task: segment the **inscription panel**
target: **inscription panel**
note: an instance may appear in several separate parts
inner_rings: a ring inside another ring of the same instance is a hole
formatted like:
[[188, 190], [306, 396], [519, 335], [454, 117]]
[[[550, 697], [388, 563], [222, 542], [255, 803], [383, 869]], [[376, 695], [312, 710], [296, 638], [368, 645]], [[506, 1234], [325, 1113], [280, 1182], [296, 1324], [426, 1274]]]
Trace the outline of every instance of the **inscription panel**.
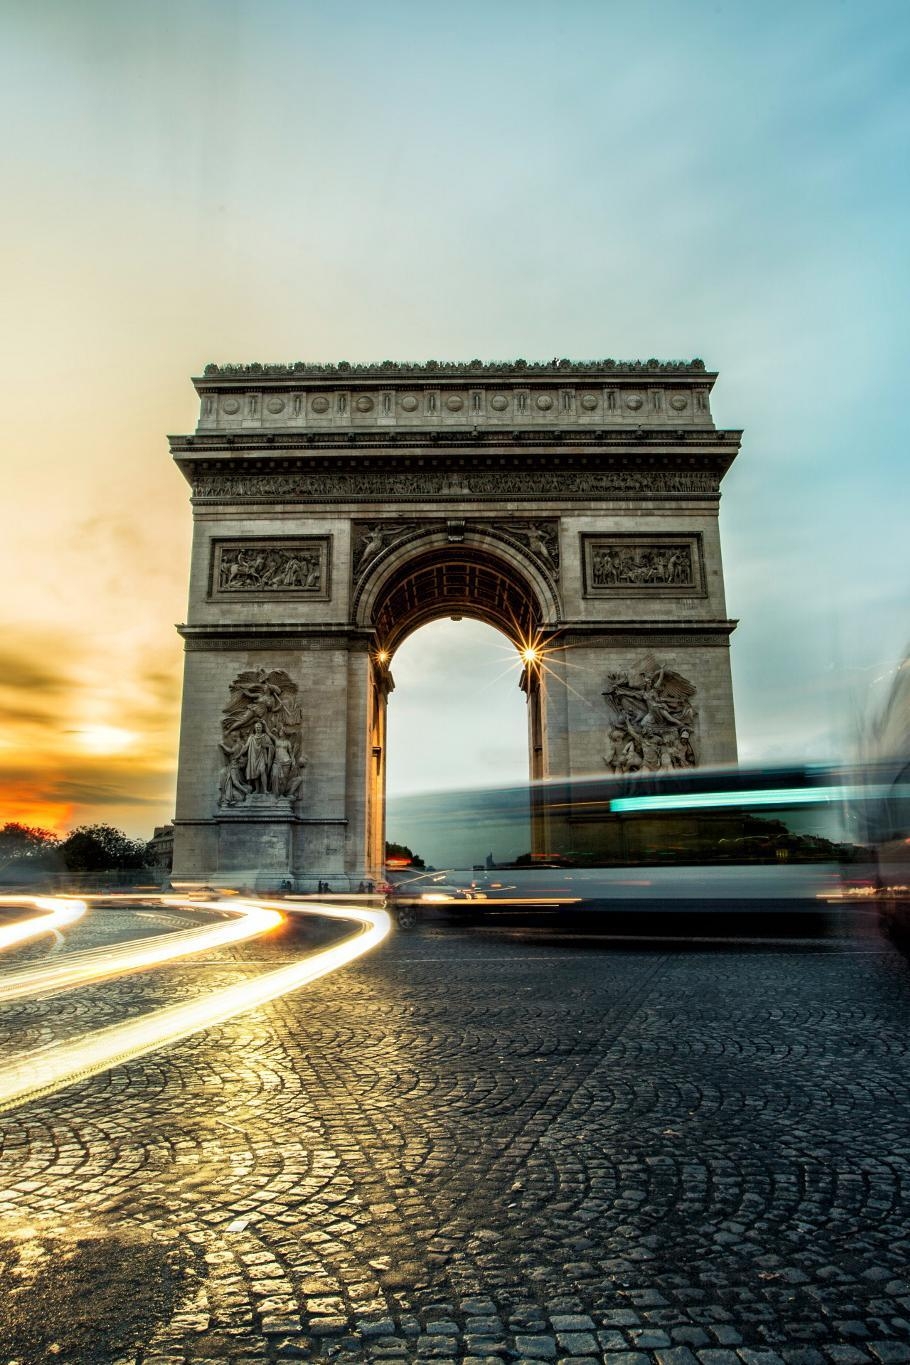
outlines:
[[678, 535], [655, 533], [639, 536], [628, 534], [582, 535], [582, 556], [585, 596], [591, 598], [609, 596], [671, 596], [702, 597], [706, 595], [700, 534]]
[[330, 593], [331, 536], [310, 537], [246, 538], [235, 540], [216, 540], [212, 542], [209, 577], [209, 598], [215, 600], [237, 599], [293, 599], [328, 600]]

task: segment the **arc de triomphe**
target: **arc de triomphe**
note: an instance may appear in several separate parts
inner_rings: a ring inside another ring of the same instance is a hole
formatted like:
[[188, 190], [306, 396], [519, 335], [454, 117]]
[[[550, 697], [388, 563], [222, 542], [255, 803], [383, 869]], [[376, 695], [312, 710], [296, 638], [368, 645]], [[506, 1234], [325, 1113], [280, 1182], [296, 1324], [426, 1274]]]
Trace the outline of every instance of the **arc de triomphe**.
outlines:
[[380, 875], [383, 861], [387, 705], [395, 650], [416, 627], [442, 616], [472, 616], [499, 628], [524, 657], [531, 778], [634, 772], [736, 760], [728, 644], [735, 622], [727, 619], [717, 518], [720, 481], [739, 449], [741, 432], [715, 429], [709, 407], [715, 376], [700, 362], [559, 362], [550, 363], [209, 365], [195, 383], [201, 410], [195, 434], [170, 438], [173, 456], [193, 490], [194, 530], [188, 620], [180, 628], [186, 652], [175, 828], [174, 878], [314, 889], [320, 879], [342, 887]]

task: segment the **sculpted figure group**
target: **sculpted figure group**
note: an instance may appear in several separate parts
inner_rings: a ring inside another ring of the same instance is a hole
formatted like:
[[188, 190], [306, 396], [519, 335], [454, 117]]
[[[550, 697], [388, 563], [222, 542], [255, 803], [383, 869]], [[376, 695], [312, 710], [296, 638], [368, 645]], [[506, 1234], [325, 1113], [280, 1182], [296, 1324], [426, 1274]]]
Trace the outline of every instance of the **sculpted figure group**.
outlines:
[[[354, 580], [359, 581], [372, 563], [381, 553], [406, 537], [422, 530], [431, 533], [441, 528], [441, 521], [416, 522], [385, 521], [360, 525], [355, 523], [354, 556]], [[521, 543], [528, 552], [557, 577], [559, 570], [559, 552], [558, 521], [522, 521], [495, 523], [478, 522], [470, 524], [477, 529], [493, 529], [504, 532]], [[451, 492], [469, 492], [456, 480], [444, 491]]]
[[538, 560], [548, 569], [557, 574], [559, 569], [559, 549], [558, 522], [537, 521], [519, 521], [511, 523], [503, 523], [503, 529], [511, 535], [521, 541], [532, 556]]
[[224, 758], [219, 778], [219, 802], [221, 806], [234, 807], [245, 804], [254, 797], [293, 801], [299, 798], [307, 760], [301, 749], [301, 717], [297, 700], [297, 687], [285, 671], [258, 669], [240, 673], [231, 686], [231, 700], [225, 710], [222, 725], [223, 735], [220, 745]]
[[609, 752], [603, 757], [607, 767], [617, 775], [697, 766], [697, 757], [692, 741], [697, 715], [691, 700], [695, 689], [679, 675], [662, 667], [636, 674], [611, 673], [603, 694], [614, 719], [609, 734]]
[[354, 568], [355, 578], [361, 577], [373, 560], [385, 549], [415, 529], [414, 523], [390, 522], [379, 522], [357, 528], [355, 543], [355, 557]]
[[591, 552], [592, 586], [601, 587], [655, 585], [684, 586], [692, 583], [692, 565], [691, 550], [688, 545], [658, 546], [603, 546], [594, 544]]
[[218, 589], [223, 592], [240, 591], [274, 591], [287, 590], [320, 591], [322, 587], [322, 564], [319, 552], [295, 546], [287, 548], [271, 547], [258, 549], [245, 547], [224, 547], [220, 553]]

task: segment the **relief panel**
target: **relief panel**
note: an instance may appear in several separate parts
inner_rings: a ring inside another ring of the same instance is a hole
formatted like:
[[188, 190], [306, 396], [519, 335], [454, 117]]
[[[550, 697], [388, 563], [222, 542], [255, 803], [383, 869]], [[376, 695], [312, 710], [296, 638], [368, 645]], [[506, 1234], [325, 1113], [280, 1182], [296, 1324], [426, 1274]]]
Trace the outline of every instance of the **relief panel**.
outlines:
[[235, 502], [243, 500], [309, 501], [418, 501], [473, 498], [508, 502], [549, 498], [590, 502], [593, 498], [717, 497], [720, 476], [712, 470], [654, 470], [620, 469], [603, 471], [542, 469], [511, 470], [467, 469], [455, 473], [432, 469], [412, 470], [385, 470], [364, 468], [313, 473], [224, 473], [192, 472], [193, 489], [196, 499]]
[[582, 535], [582, 556], [584, 579], [585, 597], [618, 596], [671, 596], [702, 597], [706, 594], [700, 535], [653, 533], [639, 536], [634, 534]]
[[216, 540], [212, 542], [209, 578], [209, 598], [219, 600], [238, 598], [253, 599], [303, 598], [320, 601], [328, 600], [330, 593], [331, 536], [248, 538], [236, 540]]
[[297, 684], [281, 669], [268, 671], [261, 668], [240, 673], [230, 685], [230, 699], [223, 712], [219, 745], [223, 756], [218, 782], [218, 812], [256, 809], [261, 813], [289, 811], [300, 796], [307, 760], [302, 747], [302, 719]]
[[694, 701], [696, 689], [687, 679], [652, 659], [638, 672], [613, 672], [609, 674], [603, 696], [610, 716], [609, 747], [603, 759], [607, 767], [615, 775], [698, 767], [698, 756], [693, 741], [699, 716]]

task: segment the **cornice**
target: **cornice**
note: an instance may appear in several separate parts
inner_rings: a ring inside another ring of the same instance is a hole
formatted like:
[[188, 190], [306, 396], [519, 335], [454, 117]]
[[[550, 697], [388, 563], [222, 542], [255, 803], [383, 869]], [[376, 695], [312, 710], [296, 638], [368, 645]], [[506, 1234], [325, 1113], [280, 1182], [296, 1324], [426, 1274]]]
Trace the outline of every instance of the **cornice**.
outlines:
[[351, 381], [389, 383], [413, 380], [433, 381], [462, 380], [521, 382], [528, 379], [611, 379], [631, 378], [641, 382], [653, 378], [695, 379], [710, 386], [716, 378], [716, 372], [708, 371], [702, 359], [661, 361], [654, 358], [643, 361], [553, 359], [549, 361], [529, 361], [520, 358], [510, 361], [481, 361], [455, 362], [430, 360], [423, 362], [384, 361], [364, 364], [341, 361], [334, 363], [315, 362], [207, 364], [203, 374], [193, 379], [197, 389], [229, 384], [298, 383], [310, 379], [341, 386]]
[[[553, 642], [563, 644], [582, 643], [615, 632], [647, 635], [657, 631], [666, 634], [689, 634], [693, 631], [721, 636], [729, 636], [737, 627], [739, 619], [727, 618], [702, 618], [698, 617], [661, 619], [652, 617], [617, 620], [607, 628], [602, 621], [592, 622], [578, 620], [561, 622], [555, 634], [559, 637]], [[543, 634], [549, 638], [552, 628], [546, 627]]]
[[[602, 622], [568, 621], [541, 627], [541, 639], [549, 648], [611, 645], [615, 647], [729, 647], [729, 638], [738, 625], [736, 619], [632, 619], [619, 622], [607, 629]], [[227, 625], [177, 625], [176, 630], [184, 638], [186, 652], [226, 652], [240, 650], [296, 650], [305, 639], [308, 649], [352, 648], [367, 651], [375, 644], [375, 630], [344, 623], [247, 623]]]
[[624, 498], [682, 497], [717, 502], [721, 481], [736, 453], [736, 446], [718, 446], [693, 450], [636, 448], [557, 451], [530, 447], [491, 455], [483, 451], [432, 450], [417, 456], [401, 452], [376, 452], [368, 458], [349, 451], [346, 457], [274, 451], [272, 459], [265, 453], [202, 452], [190, 458], [178, 457], [176, 463], [193, 490], [193, 504], [267, 502], [311, 503], [466, 502], [506, 504], [514, 500], [555, 503]]
[[299, 648], [301, 640], [306, 639], [308, 648], [336, 648], [341, 644], [367, 650], [375, 638], [375, 632], [346, 622], [315, 623], [273, 622], [267, 624], [256, 622], [227, 624], [178, 624], [175, 628], [184, 641], [186, 650], [223, 650], [252, 648], [289, 649]]
[[649, 448], [735, 452], [741, 447], [742, 429], [639, 427], [633, 429], [551, 430], [537, 428], [449, 430], [427, 429], [306, 432], [203, 432], [169, 435], [169, 446], [175, 459], [203, 458], [224, 454], [233, 458], [245, 454], [281, 455], [301, 451], [346, 455], [356, 452], [418, 452], [429, 457], [445, 450], [457, 454], [521, 449], [586, 450], [613, 448]]

